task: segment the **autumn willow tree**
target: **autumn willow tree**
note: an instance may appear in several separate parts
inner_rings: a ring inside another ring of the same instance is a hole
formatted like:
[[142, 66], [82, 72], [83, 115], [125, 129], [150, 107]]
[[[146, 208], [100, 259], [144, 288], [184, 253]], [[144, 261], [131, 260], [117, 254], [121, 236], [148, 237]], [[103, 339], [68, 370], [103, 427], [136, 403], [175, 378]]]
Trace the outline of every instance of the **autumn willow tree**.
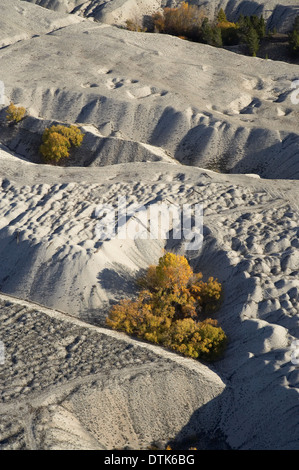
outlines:
[[190, 5], [184, 1], [180, 6], [176, 8], [164, 8], [162, 12], [157, 12], [152, 15], [155, 29], [157, 32], [169, 34], [177, 36], [186, 37], [190, 39], [197, 39], [200, 35], [202, 23], [205, 16], [203, 11], [197, 5]]
[[6, 113], [6, 117], [7, 121], [17, 123], [19, 122], [25, 117], [26, 113], [26, 109], [23, 107], [18, 107], [13, 104], [15, 103], [10, 103], [10, 104], [7, 109]]
[[79, 128], [73, 125], [69, 126], [61, 125], [54, 125], [49, 128], [46, 128], [43, 134], [42, 139], [42, 143], [39, 150], [43, 158], [46, 163], [57, 164], [61, 160], [69, 157], [69, 151], [71, 147], [79, 147], [82, 143], [84, 135]]
[[145, 275], [138, 281], [141, 288], [137, 301], [124, 300], [111, 308], [106, 322], [109, 327], [161, 345], [190, 357], [208, 360], [213, 360], [218, 358], [224, 350], [227, 339], [225, 333], [218, 325], [217, 321], [207, 317], [208, 314], [217, 310], [222, 298], [222, 286], [217, 280], [211, 277], [204, 283], [201, 273], [195, 274], [185, 257], [176, 255], [172, 253], [166, 253], [159, 261], [158, 266], [150, 266]]

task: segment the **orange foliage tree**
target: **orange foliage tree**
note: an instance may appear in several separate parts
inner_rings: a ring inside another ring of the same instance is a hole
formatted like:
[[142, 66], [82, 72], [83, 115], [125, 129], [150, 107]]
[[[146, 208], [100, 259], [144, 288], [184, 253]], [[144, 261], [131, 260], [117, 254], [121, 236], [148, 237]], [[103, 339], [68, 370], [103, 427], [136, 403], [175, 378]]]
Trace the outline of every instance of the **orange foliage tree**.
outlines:
[[107, 326], [164, 346], [187, 356], [209, 360], [217, 359], [224, 350], [227, 338], [224, 332], [218, 325], [217, 321], [209, 318], [200, 319], [204, 312], [215, 311], [219, 306], [222, 296], [222, 288], [217, 279], [211, 278], [206, 282], [202, 282], [202, 273], [195, 274], [184, 256], [176, 255], [172, 253], [166, 253], [159, 261], [158, 266], [150, 266], [139, 282], [142, 289], [136, 301], [124, 300], [112, 307], [106, 320]]
[[10, 104], [7, 109], [6, 116], [7, 121], [12, 122], [18, 123], [19, 122], [25, 117], [26, 113], [26, 109], [23, 107], [18, 107], [13, 104], [15, 103], [10, 103]]
[[157, 32], [195, 39], [200, 36], [200, 31], [204, 16], [204, 12], [198, 7], [194, 5], [190, 5], [186, 2], [183, 2], [178, 8], [164, 8], [163, 12], [157, 12], [152, 15], [155, 29]]
[[43, 134], [42, 143], [39, 150], [42, 155], [45, 162], [54, 164], [59, 162], [61, 159], [69, 157], [69, 150], [72, 146], [79, 147], [83, 140], [84, 135], [79, 128], [73, 125], [69, 126], [59, 125], [54, 125], [49, 128], [46, 128]]

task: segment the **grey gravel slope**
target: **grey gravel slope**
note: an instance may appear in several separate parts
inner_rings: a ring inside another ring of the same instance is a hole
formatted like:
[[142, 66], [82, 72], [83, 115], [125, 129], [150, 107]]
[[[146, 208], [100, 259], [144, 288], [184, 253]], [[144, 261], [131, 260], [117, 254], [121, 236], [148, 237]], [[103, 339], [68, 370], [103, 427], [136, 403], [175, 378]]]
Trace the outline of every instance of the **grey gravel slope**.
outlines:
[[25, 4], [14, 0], [11, 2], [5, 0], [1, 3], [0, 32], [0, 47], [4, 47], [18, 41], [29, 39], [34, 36], [40, 34], [45, 34], [59, 28], [72, 24], [80, 22], [81, 18], [74, 16], [57, 14], [29, 4]]
[[[64, 331], [62, 324], [50, 328], [44, 324], [44, 314], [26, 313], [18, 323], [4, 305], [4, 328], [7, 322], [7, 339], [20, 324], [27, 339], [28, 357], [28, 380], [9, 385], [10, 381], [4, 383], [4, 416], [26, 417], [26, 408], [14, 410], [20, 396], [34, 407], [43, 403], [38, 397], [47, 397], [46, 404], [34, 417], [38, 426], [35, 444], [41, 448], [55, 446], [68, 449], [78, 445], [77, 435], [82, 436], [83, 445], [113, 447], [120, 443], [138, 448], [145, 446], [153, 439], [181, 439], [198, 433], [198, 446], [240, 449], [298, 449], [298, 371], [291, 361], [291, 342], [298, 337], [299, 268], [297, 242], [298, 220], [298, 187], [295, 182], [264, 180], [242, 175], [225, 175], [162, 163], [136, 163], [97, 168], [55, 168], [23, 162], [2, 152], [3, 174], [0, 215], [1, 224], [0, 237], [1, 291], [57, 308], [94, 324], [103, 324], [110, 302], [134, 294], [133, 280], [138, 270], [156, 261], [169, 245], [161, 240], [109, 240], [98, 245], [94, 230], [96, 221], [91, 214], [98, 203], [107, 202], [115, 205], [118, 195], [126, 195], [129, 203], [147, 204], [159, 197], [178, 203], [202, 203], [204, 208], [204, 243], [202, 251], [194, 253], [190, 260], [195, 270], [201, 270], [205, 276], [217, 274], [225, 289], [225, 301], [217, 316], [230, 341], [224, 358], [212, 366], [220, 381], [220, 388], [212, 388], [213, 397], [202, 392], [196, 374], [186, 375], [176, 365], [168, 374], [161, 365], [154, 363], [147, 380], [142, 374], [137, 381], [123, 380], [118, 374], [119, 366], [126, 377], [131, 377], [130, 365], [121, 361], [128, 355], [122, 349], [114, 356], [106, 346], [97, 354], [102, 340], [95, 339], [97, 346], [89, 345], [86, 331], [72, 333], [76, 318], [65, 318], [73, 346], [68, 349], [70, 357], [62, 356], [64, 340], [52, 340], [49, 332], [56, 337]], [[39, 331], [47, 331], [46, 354], [53, 362], [43, 381], [44, 363], [38, 342], [33, 348], [32, 342]], [[81, 387], [63, 402], [63, 409], [58, 406], [60, 383], [64, 392], [69, 392], [74, 384]], [[104, 360], [108, 361], [112, 381], [97, 376], [97, 369]], [[11, 370], [17, 370], [21, 380], [23, 366], [17, 342], [12, 355], [17, 355]], [[95, 367], [89, 379], [77, 382], [76, 373]], [[146, 361], [138, 352], [132, 363], [134, 378], [138, 370], [136, 361]], [[67, 371], [62, 374], [56, 371], [57, 356]], [[113, 351], [121, 346], [117, 334], [110, 344]], [[166, 425], [156, 422], [157, 403]], [[147, 400], [138, 401], [144, 394], [144, 386], [151, 391]], [[36, 333], [29, 337], [26, 332], [34, 322]], [[179, 243], [171, 248], [179, 253], [186, 253]], [[120, 434], [116, 422], [124, 423], [125, 429]], [[60, 438], [55, 421], [63, 431], [64, 439]], [[186, 406], [185, 397], [191, 395], [185, 413], [181, 407]], [[181, 385], [172, 389], [174, 383], [189, 387], [181, 393]], [[171, 392], [168, 396], [162, 385], [166, 383]], [[42, 435], [46, 436], [45, 442], [37, 441]], [[52, 397], [51, 380], [56, 391]], [[7, 378], [18, 376], [8, 372]]]
[[[158, 440], [165, 443], [174, 436], [186, 423], [191, 413], [220, 394], [225, 387], [219, 376], [208, 367], [162, 350], [130, 339], [124, 335], [93, 327], [60, 312], [52, 311], [30, 303], [24, 303], [1, 294], [0, 299], [1, 325], [1, 336], [4, 340], [6, 357], [5, 364], [1, 365], [0, 426], [0, 450], [94, 450], [122, 448], [128, 445], [136, 449], [145, 449]], [[196, 426], [199, 430], [207, 429], [212, 421], [212, 414]], [[181, 396], [189, 396], [188, 404], [181, 400]]]
[[[298, 336], [299, 280], [298, 234], [299, 218], [297, 106], [290, 99], [292, 79], [298, 78], [298, 67], [252, 59], [164, 36], [137, 34], [84, 20], [59, 30], [31, 27], [27, 38], [16, 43], [17, 34], [25, 32], [22, 20], [27, 16], [14, 9], [20, 2], [3, 0], [15, 15], [9, 46], [0, 50], [1, 71], [7, 105], [11, 99], [27, 107], [31, 115], [18, 126], [1, 125], [0, 140], [32, 160], [43, 125], [51, 121], [74, 122], [88, 129], [88, 145], [97, 139], [120, 145], [123, 152], [114, 151], [103, 167], [55, 167], [28, 162], [2, 145], [0, 149], [0, 336], [6, 347], [6, 362], [1, 366], [0, 441], [2, 449], [98, 449], [129, 445], [139, 450], [155, 440], [182, 439], [196, 433], [198, 448], [269, 449], [298, 449], [298, 368], [291, 361], [292, 343]], [[217, 318], [229, 337], [229, 346], [223, 359], [209, 367], [101, 328], [111, 303], [135, 294], [134, 277], [140, 270], [157, 261], [166, 248], [185, 254], [184, 245], [165, 240], [109, 240], [101, 242], [97, 239], [95, 209], [103, 202], [116, 208], [118, 196], [125, 196], [129, 205], [163, 201], [204, 205], [204, 246], [188, 257], [195, 270], [201, 270], [205, 276], [217, 275], [225, 289], [225, 299]], [[131, 152], [145, 145], [149, 154], [160, 151], [163, 162], [135, 162]], [[52, 18], [54, 13], [23, 2], [25, 12], [34, 11]], [[200, 168], [213, 165], [239, 174], [222, 174]], [[168, 153], [189, 166], [165, 163]], [[241, 174], [256, 171], [268, 179]]]
[[[0, 57], [7, 104], [11, 100], [24, 105], [32, 116], [44, 119], [90, 124], [104, 137], [115, 137], [120, 140], [107, 164], [131, 160], [131, 146], [123, 141], [149, 144], [160, 149], [181, 163], [237, 173], [257, 173], [264, 177], [275, 178], [298, 178], [299, 172], [298, 153], [297, 104], [291, 100], [292, 93], [297, 93], [291, 87], [298, 74], [298, 66], [258, 59], [241, 56], [204, 45], [187, 42], [171, 36], [135, 33], [85, 20], [51, 33], [16, 43], [0, 51]], [[14, 145], [6, 140], [5, 144], [14, 149]]]

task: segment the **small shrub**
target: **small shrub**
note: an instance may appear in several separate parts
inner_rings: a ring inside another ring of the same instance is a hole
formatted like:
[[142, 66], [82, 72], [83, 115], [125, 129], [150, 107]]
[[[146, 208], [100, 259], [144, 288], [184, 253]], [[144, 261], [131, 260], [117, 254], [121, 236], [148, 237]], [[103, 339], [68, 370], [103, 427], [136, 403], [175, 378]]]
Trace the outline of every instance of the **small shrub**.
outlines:
[[209, 45], [217, 47], [222, 47], [223, 43], [222, 38], [222, 30], [216, 25], [217, 26], [212, 26], [207, 18], [205, 18], [202, 25], [201, 32], [201, 38], [203, 42]]
[[126, 20], [126, 27], [129, 31], [142, 32], [146, 32], [147, 30], [147, 28], [143, 26], [141, 20], [137, 19], [139, 18], [133, 18], [135, 19], [130, 19]]
[[230, 22], [227, 20], [225, 14], [223, 15], [220, 11], [217, 17], [217, 22], [216, 26], [221, 32], [221, 36], [223, 45], [235, 45], [239, 43], [238, 27], [236, 23]]
[[299, 56], [299, 16], [296, 16], [293, 27], [292, 31], [289, 34], [289, 48], [291, 52], [294, 56]]
[[26, 113], [26, 109], [23, 107], [18, 107], [13, 104], [15, 103], [10, 103], [10, 104], [7, 109], [6, 116], [7, 121], [12, 122], [18, 123], [19, 122], [25, 117]]
[[58, 163], [61, 159], [69, 157], [69, 149], [73, 146], [78, 147], [81, 145], [84, 136], [80, 130], [80, 129], [73, 125], [69, 126], [59, 125], [54, 125], [50, 128], [46, 128], [43, 134], [42, 143], [39, 150], [43, 157], [46, 163]]
[[227, 18], [225, 13], [223, 9], [224, 8], [220, 8], [220, 9], [217, 15], [217, 22], [220, 23], [225, 23], [227, 22]]
[[254, 28], [250, 28], [250, 30], [247, 37], [247, 44], [249, 52], [253, 57], [256, 57], [258, 51], [260, 46], [258, 34]]
[[159, 261], [158, 266], [150, 266], [144, 276], [138, 281], [142, 289], [136, 301], [124, 300], [111, 309], [106, 321], [107, 326], [154, 343], [162, 345], [177, 352], [190, 357], [211, 360], [217, 359], [223, 353], [226, 343], [226, 335], [218, 325], [217, 321], [209, 318], [202, 319], [202, 313], [213, 312], [219, 307], [222, 296], [222, 286], [216, 279], [210, 277], [207, 282], [203, 282], [201, 273], [194, 274], [186, 258], [167, 252]]
[[299, 31], [294, 30], [289, 36], [289, 43], [290, 51], [291, 51], [293, 55], [298, 56], [299, 54]]

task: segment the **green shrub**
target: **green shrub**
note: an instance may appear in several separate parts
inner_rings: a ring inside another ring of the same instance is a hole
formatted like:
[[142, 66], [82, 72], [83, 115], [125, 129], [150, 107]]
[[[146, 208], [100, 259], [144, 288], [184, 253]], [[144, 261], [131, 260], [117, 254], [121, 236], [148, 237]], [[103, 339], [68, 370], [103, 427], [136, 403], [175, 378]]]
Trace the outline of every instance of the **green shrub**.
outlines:
[[296, 56], [298, 56], [299, 54], [299, 31], [294, 30], [289, 36], [289, 44], [291, 52]]
[[10, 104], [7, 109], [6, 116], [7, 121], [12, 122], [18, 123], [19, 122], [25, 117], [26, 113], [26, 109], [23, 107], [18, 107], [13, 104], [15, 103], [10, 103]]
[[259, 49], [260, 45], [258, 34], [254, 28], [252, 27], [251, 27], [248, 34], [247, 39], [247, 43], [249, 54], [255, 57]]
[[299, 54], [299, 16], [297, 16], [294, 23], [293, 28], [289, 35], [289, 48], [291, 52], [294, 56], [298, 56]]
[[218, 23], [223, 23], [227, 22], [227, 18], [225, 13], [223, 9], [224, 8], [220, 8], [220, 9], [217, 15], [217, 19], [216, 17]]
[[226, 16], [223, 10], [221, 9], [218, 14], [217, 17], [217, 21], [216, 26], [218, 30], [219, 28], [221, 32], [221, 36], [222, 44], [225, 45], [235, 45], [239, 43], [238, 26], [236, 23], [230, 22], [226, 19]]
[[223, 44], [222, 39], [222, 35], [221, 28], [220, 28], [216, 25], [212, 26], [207, 18], [205, 18], [202, 25], [201, 32], [201, 40], [205, 43], [212, 46], [218, 47], [222, 47]]
[[247, 16], [240, 15], [239, 19], [237, 24], [239, 29], [238, 33], [240, 42], [246, 44], [248, 48], [249, 55], [255, 56], [259, 50], [260, 44], [260, 40], [264, 38], [266, 34], [266, 30], [265, 21], [263, 16], [259, 17], [257, 15]]
[[39, 150], [42, 155], [45, 162], [48, 163], [58, 163], [61, 159], [69, 157], [69, 151], [72, 146], [79, 147], [83, 140], [84, 135], [80, 130], [80, 129], [73, 125], [69, 126], [59, 125], [54, 125], [50, 128], [46, 128], [43, 134], [42, 143]]
[[124, 300], [112, 307], [107, 318], [106, 322], [109, 327], [166, 347], [189, 357], [211, 360], [217, 359], [224, 351], [227, 339], [225, 334], [216, 321], [209, 318], [203, 319], [203, 313], [214, 311], [219, 307], [222, 296], [222, 288], [217, 279], [209, 278], [208, 282], [203, 282], [201, 273], [195, 274], [184, 256], [180, 256], [167, 252], [159, 261], [158, 266], [150, 266], [145, 275], [138, 281], [142, 289], [136, 301]]

